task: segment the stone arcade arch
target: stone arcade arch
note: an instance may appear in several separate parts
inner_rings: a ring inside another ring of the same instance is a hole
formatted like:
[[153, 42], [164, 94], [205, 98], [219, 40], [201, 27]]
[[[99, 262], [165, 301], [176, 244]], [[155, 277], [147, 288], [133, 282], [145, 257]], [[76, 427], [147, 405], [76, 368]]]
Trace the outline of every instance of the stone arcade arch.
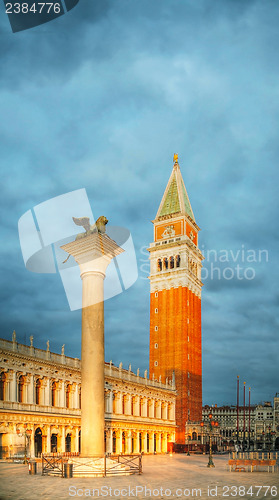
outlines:
[[42, 452], [42, 431], [40, 427], [38, 427], [35, 431], [35, 440], [34, 438], [35, 444], [35, 456], [39, 458]]

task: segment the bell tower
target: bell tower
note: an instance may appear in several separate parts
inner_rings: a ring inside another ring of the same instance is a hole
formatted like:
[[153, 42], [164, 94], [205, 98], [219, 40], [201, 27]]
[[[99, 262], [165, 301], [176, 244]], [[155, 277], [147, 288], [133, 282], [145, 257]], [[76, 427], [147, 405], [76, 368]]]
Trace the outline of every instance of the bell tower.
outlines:
[[178, 394], [176, 405], [176, 420], [177, 426], [176, 443], [185, 443], [185, 425], [187, 421], [202, 421], [202, 364], [201, 341], [201, 270], [203, 257], [198, 247], [198, 236], [199, 228], [195, 221], [194, 216], [181, 173], [178, 161], [178, 155], [174, 155], [174, 162], [173, 169], [153, 224], [154, 228], [154, 241], [150, 245], [150, 370], [150, 377], [159, 380], [171, 379], [174, 373], [176, 386]]

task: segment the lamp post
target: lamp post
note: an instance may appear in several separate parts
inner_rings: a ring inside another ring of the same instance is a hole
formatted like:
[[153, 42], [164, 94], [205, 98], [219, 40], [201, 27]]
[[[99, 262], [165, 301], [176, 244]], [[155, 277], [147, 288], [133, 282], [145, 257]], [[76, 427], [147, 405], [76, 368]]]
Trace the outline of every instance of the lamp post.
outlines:
[[265, 450], [265, 431], [262, 431], [263, 442], [262, 446], [262, 450]]
[[188, 447], [187, 456], [190, 456], [189, 447], [189, 437], [190, 437], [188, 433], [187, 439], [188, 443]]
[[208, 467], [215, 467], [212, 456], [212, 430], [214, 427], [218, 427], [219, 423], [217, 421], [213, 420], [213, 415], [210, 413], [208, 416], [208, 420], [207, 422], [201, 422], [201, 427], [204, 427], [205, 423], [207, 423], [209, 426], [209, 460], [207, 466]]
[[275, 431], [271, 431], [272, 446], [272, 450], [275, 450], [275, 437], [276, 433]]

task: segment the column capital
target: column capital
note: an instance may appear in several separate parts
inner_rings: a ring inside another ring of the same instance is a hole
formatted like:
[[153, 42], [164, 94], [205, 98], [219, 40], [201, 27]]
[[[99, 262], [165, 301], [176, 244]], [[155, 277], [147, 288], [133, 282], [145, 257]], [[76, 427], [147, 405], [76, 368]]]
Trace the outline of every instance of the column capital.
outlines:
[[80, 267], [82, 280], [87, 274], [100, 274], [105, 276], [105, 272], [108, 265], [112, 258], [124, 252], [122, 248], [118, 246], [116, 242], [107, 235], [98, 232], [86, 237], [76, 240], [60, 247], [74, 258]]

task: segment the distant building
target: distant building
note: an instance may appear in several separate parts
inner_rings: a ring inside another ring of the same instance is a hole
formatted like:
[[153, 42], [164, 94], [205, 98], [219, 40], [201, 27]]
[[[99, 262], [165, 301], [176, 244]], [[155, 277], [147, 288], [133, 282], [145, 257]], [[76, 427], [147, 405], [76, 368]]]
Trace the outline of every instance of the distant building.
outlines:
[[[50, 352], [48, 342], [46, 351], [33, 347], [33, 338], [30, 346], [17, 343], [15, 332], [11, 341], [0, 339], [0, 457], [6, 457], [24, 453], [26, 444], [27, 456], [38, 456], [43, 452], [78, 452], [80, 447], [80, 421], [81, 385], [80, 360], [64, 356], [64, 345], [61, 355]], [[175, 440], [175, 412], [176, 392], [172, 379], [166, 384], [159, 381], [148, 380], [146, 371], [144, 377], [123, 368], [121, 363], [118, 368], [111, 363], [105, 363], [105, 439], [107, 453], [139, 453], [167, 452], [168, 443]]]
[[176, 405], [176, 421], [177, 425], [176, 442], [185, 444], [185, 424], [189, 421], [201, 420], [202, 414], [202, 364], [201, 341], [201, 264], [203, 257], [198, 247], [198, 236], [199, 228], [195, 221], [194, 216], [181, 173], [177, 155], [175, 155], [173, 169], [164, 194], [154, 221], [154, 240], [150, 246], [150, 378], [163, 381], [171, 379], [174, 371], [178, 395]]
[[[213, 435], [213, 443], [215, 448], [219, 450], [226, 450], [235, 449], [235, 445], [240, 450], [246, 449], [255, 450], [255, 451], [264, 449], [266, 450], [279, 449], [279, 394], [277, 393], [274, 398], [274, 405], [270, 402], [266, 402], [256, 405], [251, 405], [249, 413], [249, 407], [239, 406], [238, 413], [238, 431], [237, 428], [237, 408], [235, 405], [229, 406], [216, 406], [211, 407], [207, 405], [203, 407], [203, 420], [208, 422], [208, 415], [212, 413], [212, 419], [218, 422], [218, 427], [214, 428]], [[186, 438], [191, 450], [198, 446], [207, 444], [209, 439], [209, 433], [207, 427], [201, 427], [199, 422], [186, 424]]]

